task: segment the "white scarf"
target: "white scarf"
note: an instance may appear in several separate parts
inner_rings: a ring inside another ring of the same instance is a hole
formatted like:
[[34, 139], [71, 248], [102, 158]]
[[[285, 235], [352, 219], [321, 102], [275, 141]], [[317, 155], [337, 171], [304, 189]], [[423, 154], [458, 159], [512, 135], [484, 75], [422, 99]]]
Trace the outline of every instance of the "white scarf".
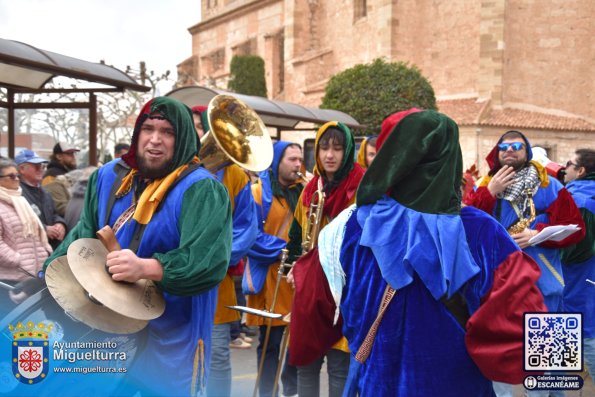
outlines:
[[48, 243], [47, 235], [45, 229], [37, 215], [36, 215], [28, 202], [22, 195], [22, 190], [20, 186], [17, 190], [0, 187], [0, 200], [14, 207], [21, 222], [23, 227], [23, 233], [26, 238], [36, 236], [42, 241], [44, 248]]

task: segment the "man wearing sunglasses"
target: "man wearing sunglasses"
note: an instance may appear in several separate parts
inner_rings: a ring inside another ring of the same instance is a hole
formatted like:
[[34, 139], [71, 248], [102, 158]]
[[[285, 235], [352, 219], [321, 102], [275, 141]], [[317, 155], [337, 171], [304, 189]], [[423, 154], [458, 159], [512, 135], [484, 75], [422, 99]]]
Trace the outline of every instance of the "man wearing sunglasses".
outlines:
[[[478, 208], [492, 215], [507, 229], [517, 244], [538, 263], [541, 269], [541, 275], [537, 284], [543, 295], [546, 306], [550, 312], [563, 312], [563, 302], [564, 280], [559, 249], [575, 244], [584, 238], [584, 224], [579, 211], [571, 196], [559, 181], [548, 175], [544, 167], [532, 158], [531, 145], [525, 135], [518, 131], [508, 131], [502, 136], [486, 158], [490, 169], [488, 175], [479, 181], [477, 189], [467, 197], [465, 203]], [[529, 244], [530, 239], [548, 226], [576, 224], [582, 229], [560, 241], [545, 241], [535, 246]], [[512, 386], [503, 384], [494, 384], [497, 396], [512, 396]], [[530, 391], [528, 395], [549, 395], [540, 394]], [[512, 226], [522, 231], [511, 230]], [[523, 219], [528, 226], [521, 223]]]
[[583, 347], [584, 357], [592, 378], [595, 378], [595, 286], [586, 280], [595, 281], [595, 149], [577, 149], [573, 158], [567, 162], [565, 176], [566, 188], [572, 195], [584, 219], [586, 236], [580, 243], [564, 249], [562, 253], [562, 259], [565, 283], [564, 296], [565, 309], [569, 312], [583, 312]]

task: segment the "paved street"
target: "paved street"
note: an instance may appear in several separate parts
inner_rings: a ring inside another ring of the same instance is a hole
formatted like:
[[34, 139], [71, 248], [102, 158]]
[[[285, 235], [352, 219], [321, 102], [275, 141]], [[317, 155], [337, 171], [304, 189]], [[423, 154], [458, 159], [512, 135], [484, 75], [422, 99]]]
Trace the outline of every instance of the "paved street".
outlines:
[[[252, 396], [257, 374], [256, 351], [258, 336], [254, 336], [251, 349], [231, 349], [232, 373], [232, 397], [250, 397]], [[321, 392], [320, 397], [328, 397], [328, 383], [326, 369], [324, 364], [321, 373]]]
[[[257, 336], [255, 336], [251, 348], [243, 350], [237, 349], [231, 349], [232, 365], [232, 377], [233, 381], [232, 388], [232, 397], [251, 397], [253, 392], [257, 374], [256, 357]], [[566, 392], [566, 397], [590, 397], [595, 396], [595, 388], [591, 379], [587, 379], [583, 390], [578, 391]], [[323, 366], [321, 377], [321, 397], [328, 397], [328, 384], [325, 366]], [[525, 395], [523, 386], [516, 386], [514, 389], [514, 397], [522, 397]]]
[[231, 349], [232, 367], [232, 397], [248, 397], [252, 396], [257, 374], [256, 355], [256, 338], [250, 349]]

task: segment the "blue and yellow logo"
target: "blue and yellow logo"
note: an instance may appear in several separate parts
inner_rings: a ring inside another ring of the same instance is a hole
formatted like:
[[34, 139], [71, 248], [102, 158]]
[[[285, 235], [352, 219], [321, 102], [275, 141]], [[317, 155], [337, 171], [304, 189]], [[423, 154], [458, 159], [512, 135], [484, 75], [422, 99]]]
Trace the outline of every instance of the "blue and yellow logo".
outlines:
[[52, 330], [53, 324], [47, 325], [42, 322], [34, 324], [31, 320], [24, 325], [20, 321], [15, 326], [9, 325], [9, 329], [12, 334], [12, 368], [14, 376], [20, 381], [25, 384], [35, 384], [40, 382], [46, 378], [49, 368], [49, 334]]

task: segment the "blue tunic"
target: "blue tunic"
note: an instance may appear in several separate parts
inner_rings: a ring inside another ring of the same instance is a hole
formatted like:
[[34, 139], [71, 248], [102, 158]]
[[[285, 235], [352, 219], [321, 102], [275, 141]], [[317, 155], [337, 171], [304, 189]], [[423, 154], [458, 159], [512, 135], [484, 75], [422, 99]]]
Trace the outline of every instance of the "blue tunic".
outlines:
[[340, 265], [344, 272], [344, 286], [340, 295], [340, 310], [344, 320], [343, 333], [348, 340], [351, 353], [355, 356], [375, 319], [387, 284], [397, 290], [379, 326], [369, 357], [362, 365], [353, 358], [344, 396], [377, 396], [493, 396], [492, 384], [469, 355], [465, 340], [466, 331], [439, 299], [459, 294], [466, 300], [469, 317], [477, 312], [494, 283], [494, 272], [512, 253], [520, 254], [519, 249], [501, 226], [485, 213], [471, 207], [463, 208], [460, 216], [418, 213], [385, 196], [375, 204], [354, 209], [351, 215], [342, 214], [322, 232], [320, 245], [322, 265], [333, 292], [341, 283], [340, 271], [327, 269], [327, 263], [334, 260], [339, 251]]
[[[542, 270], [542, 274], [538, 282], [538, 286], [543, 294], [546, 305], [551, 312], [562, 311], [563, 307], [562, 301], [564, 286], [563, 274], [559, 248], [549, 248], [538, 246], [529, 246], [524, 249], [538, 264]], [[550, 184], [546, 187], [540, 187], [533, 198], [537, 216], [530, 226], [530, 228], [535, 229], [535, 225], [539, 223], [550, 224], [549, 216], [544, 211], [555, 202], [558, 197], [558, 193], [563, 187], [559, 181], [553, 178], [548, 176]], [[517, 221], [518, 217], [510, 203], [505, 200], [499, 199], [498, 202], [501, 206], [501, 211], [499, 220], [502, 225], [507, 229]], [[496, 210], [498, 203], [495, 207], [493, 215], [497, 217]]]
[[[207, 292], [194, 296], [176, 296], [165, 292], [166, 307], [164, 315], [149, 322], [146, 346], [141, 351], [131, 372], [141, 390], [147, 390], [165, 395], [189, 395], [193, 386], [200, 390], [208, 371], [204, 358], [210, 356], [210, 342], [212, 325], [218, 289], [214, 288]], [[213, 177], [203, 168], [194, 171], [184, 178], [169, 192], [162, 206], [147, 225], [137, 251], [139, 257], [153, 257], [155, 253], [165, 254], [173, 251], [180, 246], [180, 231], [176, 220], [180, 219], [184, 194], [188, 188], [198, 181]], [[111, 162], [100, 169], [97, 182], [97, 191], [99, 195], [99, 203], [105, 203], [108, 199], [115, 176], [113, 169], [115, 162]], [[122, 248], [129, 246], [138, 223], [132, 218], [118, 230], [116, 236]], [[133, 191], [115, 201], [108, 223], [112, 226], [117, 219], [132, 203]], [[104, 205], [99, 205], [98, 212], [99, 228], [103, 227], [106, 209]], [[197, 353], [200, 359], [195, 366], [194, 360]]]
[[[593, 247], [591, 247], [591, 257], [580, 263], [564, 263], [564, 277], [566, 286], [564, 292], [564, 307], [566, 312], [576, 312], [583, 313], [583, 336], [586, 338], [595, 338], [595, 286], [587, 282], [587, 279], [595, 282], [595, 256], [593, 256]], [[595, 212], [595, 181], [591, 180], [575, 180], [566, 186], [567, 190], [571, 193], [577, 205], [582, 212], [588, 214], [592, 217]], [[584, 239], [593, 239], [594, 230], [587, 230], [587, 235]], [[569, 247], [570, 250], [575, 247]]]

